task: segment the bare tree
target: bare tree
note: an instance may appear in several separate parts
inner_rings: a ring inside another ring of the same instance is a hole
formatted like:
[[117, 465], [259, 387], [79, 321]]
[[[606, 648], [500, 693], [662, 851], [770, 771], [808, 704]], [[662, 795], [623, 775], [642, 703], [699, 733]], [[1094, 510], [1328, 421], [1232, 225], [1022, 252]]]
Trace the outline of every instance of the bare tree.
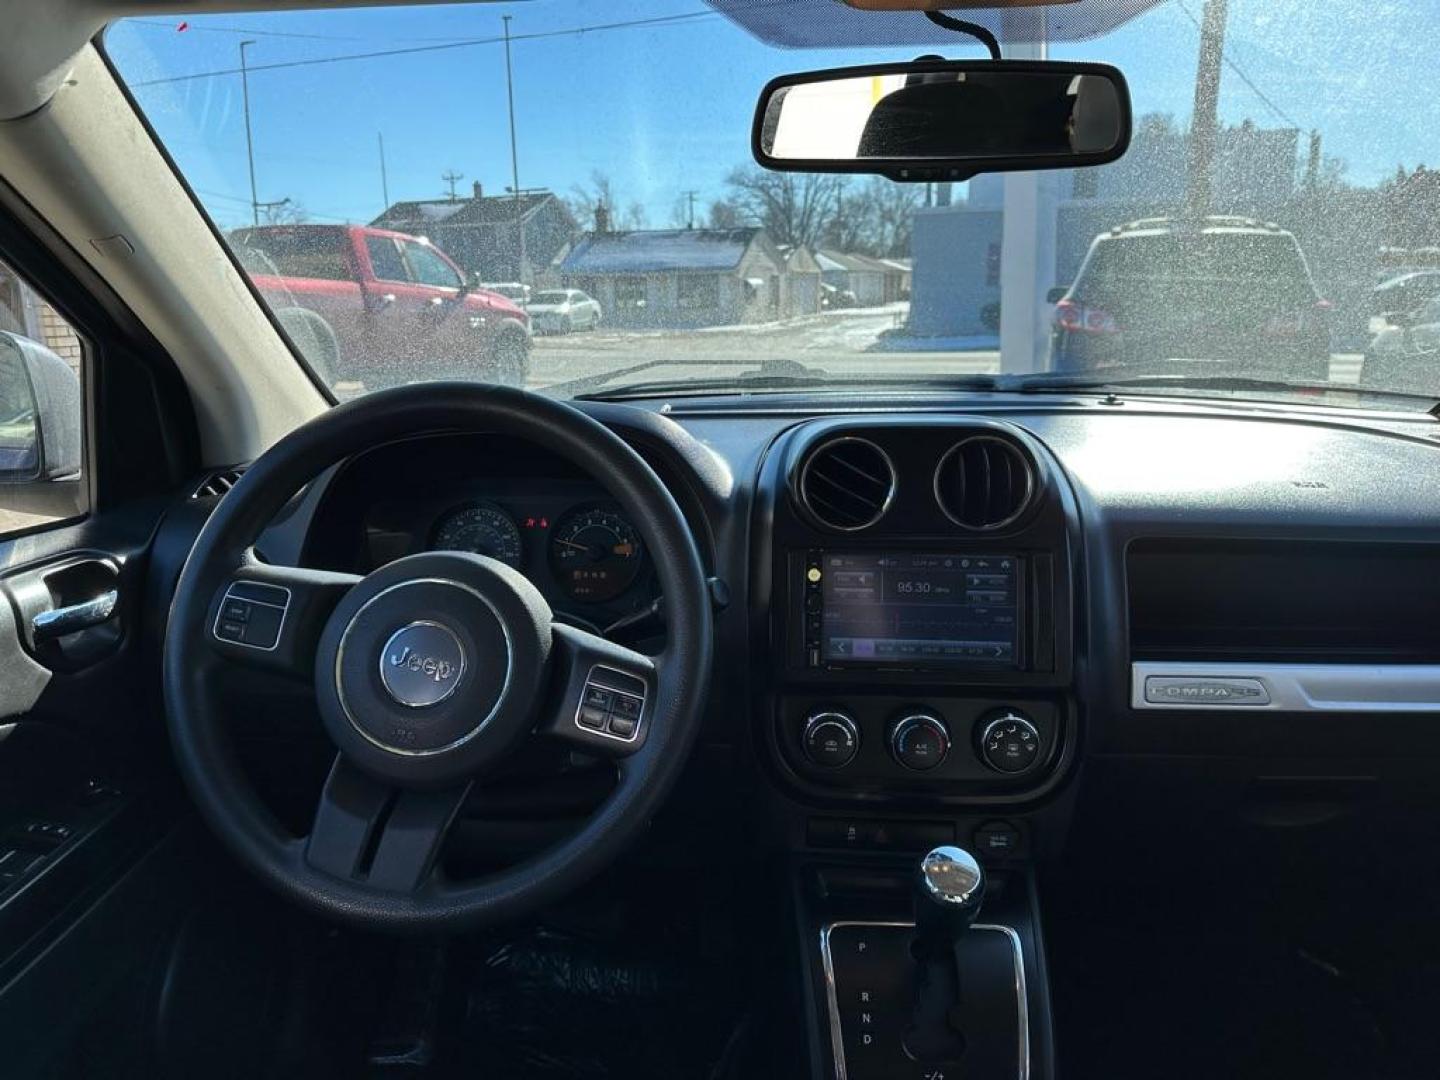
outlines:
[[865, 186], [867, 228], [862, 240], [861, 250], [878, 257], [903, 257], [909, 254], [913, 229], [915, 211], [922, 205], [922, 188], [918, 185], [892, 182], [880, 177], [872, 177]]
[[816, 245], [839, 208], [841, 196], [847, 186], [845, 176], [818, 174], [800, 174], [771, 172], [752, 166], [737, 168], [730, 173], [726, 182], [730, 190], [729, 201], [743, 218], [764, 226], [775, 242], [784, 245]]
[[690, 201], [687, 193], [677, 196], [671, 207], [668, 222], [669, 227], [675, 229], [683, 229], [690, 226]]
[[646, 209], [640, 201], [632, 201], [620, 214], [618, 218], [618, 226], [624, 230], [640, 230], [648, 227], [648, 215]]
[[584, 229], [599, 229], [597, 212], [603, 208], [608, 218], [608, 227], [625, 231], [647, 228], [647, 214], [643, 204], [632, 200], [622, 208], [620, 204], [622, 198], [609, 175], [597, 169], [591, 175], [589, 183], [574, 185], [566, 202], [571, 214]]
[[573, 216], [584, 229], [597, 229], [597, 211], [603, 208], [609, 216], [613, 225], [616, 197], [613, 183], [607, 174], [597, 170], [592, 173], [588, 184], [577, 184], [572, 187], [570, 196], [567, 202]]
[[710, 228], [715, 229], [731, 229], [739, 227], [745, 224], [747, 220], [744, 213], [734, 201], [727, 198], [723, 198], [713, 201], [709, 206], [706, 219]]
[[310, 215], [302, 203], [289, 198], [280, 201], [261, 204], [259, 208], [260, 221], [264, 225], [281, 225], [302, 224], [310, 221]]
[[922, 189], [915, 185], [895, 183], [880, 177], [872, 177], [862, 185], [846, 187], [837, 198], [835, 212], [822, 231], [821, 242], [826, 246], [847, 252], [855, 252], [880, 257], [899, 257], [908, 253], [913, 227], [913, 214], [922, 202]]

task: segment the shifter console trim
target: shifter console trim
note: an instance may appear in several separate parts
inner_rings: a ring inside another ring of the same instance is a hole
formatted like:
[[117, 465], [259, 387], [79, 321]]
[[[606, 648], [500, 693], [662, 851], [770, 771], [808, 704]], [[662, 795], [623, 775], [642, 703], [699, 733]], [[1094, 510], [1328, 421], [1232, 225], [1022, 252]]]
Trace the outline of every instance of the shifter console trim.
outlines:
[[[831, 1052], [835, 1063], [836, 1080], [848, 1080], [838, 994], [830, 941], [832, 931], [847, 927], [874, 927], [914, 929], [914, 922], [849, 920], [829, 923], [821, 929], [820, 946], [826, 985]], [[1019, 1036], [1018, 1059], [1018, 1080], [1030, 1080], [1030, 1045], [1028, 1023], [1028, 999], [1022, 941], [1017, 931], [1010, 926], [976, 923], [969, 928], [969, 932], [991, 932], [1005, 934], [1013, 947], [1016, 997], [1019, 1007], [1018, 1024]]]

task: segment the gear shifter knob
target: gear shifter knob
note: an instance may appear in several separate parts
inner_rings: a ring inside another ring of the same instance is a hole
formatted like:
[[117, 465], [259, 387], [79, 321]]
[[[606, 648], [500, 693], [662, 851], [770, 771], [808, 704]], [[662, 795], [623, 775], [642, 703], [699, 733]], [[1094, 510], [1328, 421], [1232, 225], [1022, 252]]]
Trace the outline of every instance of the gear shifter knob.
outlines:
[[927, 951], [931, 945], [942, 952], [950, 949], [978, 916], [985, 891], [984, 871], [976, 859], [968, 852], [956, 846], [945, 845], [934, 848], [921, 860], [916, 879], [916, 898], [915, 902], [917, 943]]

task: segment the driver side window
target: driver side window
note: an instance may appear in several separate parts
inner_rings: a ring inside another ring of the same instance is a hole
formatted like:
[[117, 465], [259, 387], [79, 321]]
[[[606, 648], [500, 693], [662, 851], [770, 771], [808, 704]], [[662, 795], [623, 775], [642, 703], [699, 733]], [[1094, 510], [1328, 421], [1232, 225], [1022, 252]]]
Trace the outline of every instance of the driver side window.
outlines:
[[0, 536], [80, 515], [87, 508], [82, 476], [82, 440], [81, 341], [67, 322], [6, 264], [0, 262]]

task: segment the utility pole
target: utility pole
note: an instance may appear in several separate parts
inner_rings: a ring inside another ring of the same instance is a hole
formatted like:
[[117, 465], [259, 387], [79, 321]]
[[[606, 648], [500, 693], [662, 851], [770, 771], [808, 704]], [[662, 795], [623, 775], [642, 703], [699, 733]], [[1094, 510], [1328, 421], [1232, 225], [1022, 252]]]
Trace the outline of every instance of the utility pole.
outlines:
[[252, 209], [252, 224], [259, 226], [259, 208], [255, 174], [254, 156], [248, 92], [248, 75], [245, 49], [257, 42], [253, 40], [244, 40], [239, 43], [239, 50], [242, 81], [242, 95]]
[[695, 190], [687, 190], [682, 193], [682, 197], [686, 199], [688, 204], [687, 227], [690, 231], [695, 228], [695, 205], [696, 199], [699, 193]]
[[448, 196], [450, 202], [455, 202], [458, 198], [456, 186], [464, 175], [457, 172], [452, 169], [442, 174], [441, 178], [448, 188]]
[[1218, 99], [1223, 59], [1228, 0], [1206, 0], [1203, 12], [1190, 137], [1186, 198], [1188, 215], [1196, 220], [1208, 214], [1211, 208], [1213, 170], [1218, 138]]
[[1318, 190], [1321, 166], [1323, 162], [1321, 134], [1318, 129], [1311, 129], [1309, 140], [1309, 148], [1306, 171], [1305, 186], [1307, 192], [1313, 194]]
[[388, 196], [388, 185], [385, 154], [383, 139], [383, 133], [377, 132], [377, 136], [379, 151], [380, 176], [382, 185], [383, 210], [388, 211], [390, 204]]
[[512, 17], [508, 14], [503, 16], [507, 90], [512, 166], [512, 187], [515, 197], [516, 228], [518, 235], [518, 276], [521, 283], [525, 283], [527, 256], [521, 190], [518, 178], [518, 151], [517, 147], [511, 51], [510, 21]]

